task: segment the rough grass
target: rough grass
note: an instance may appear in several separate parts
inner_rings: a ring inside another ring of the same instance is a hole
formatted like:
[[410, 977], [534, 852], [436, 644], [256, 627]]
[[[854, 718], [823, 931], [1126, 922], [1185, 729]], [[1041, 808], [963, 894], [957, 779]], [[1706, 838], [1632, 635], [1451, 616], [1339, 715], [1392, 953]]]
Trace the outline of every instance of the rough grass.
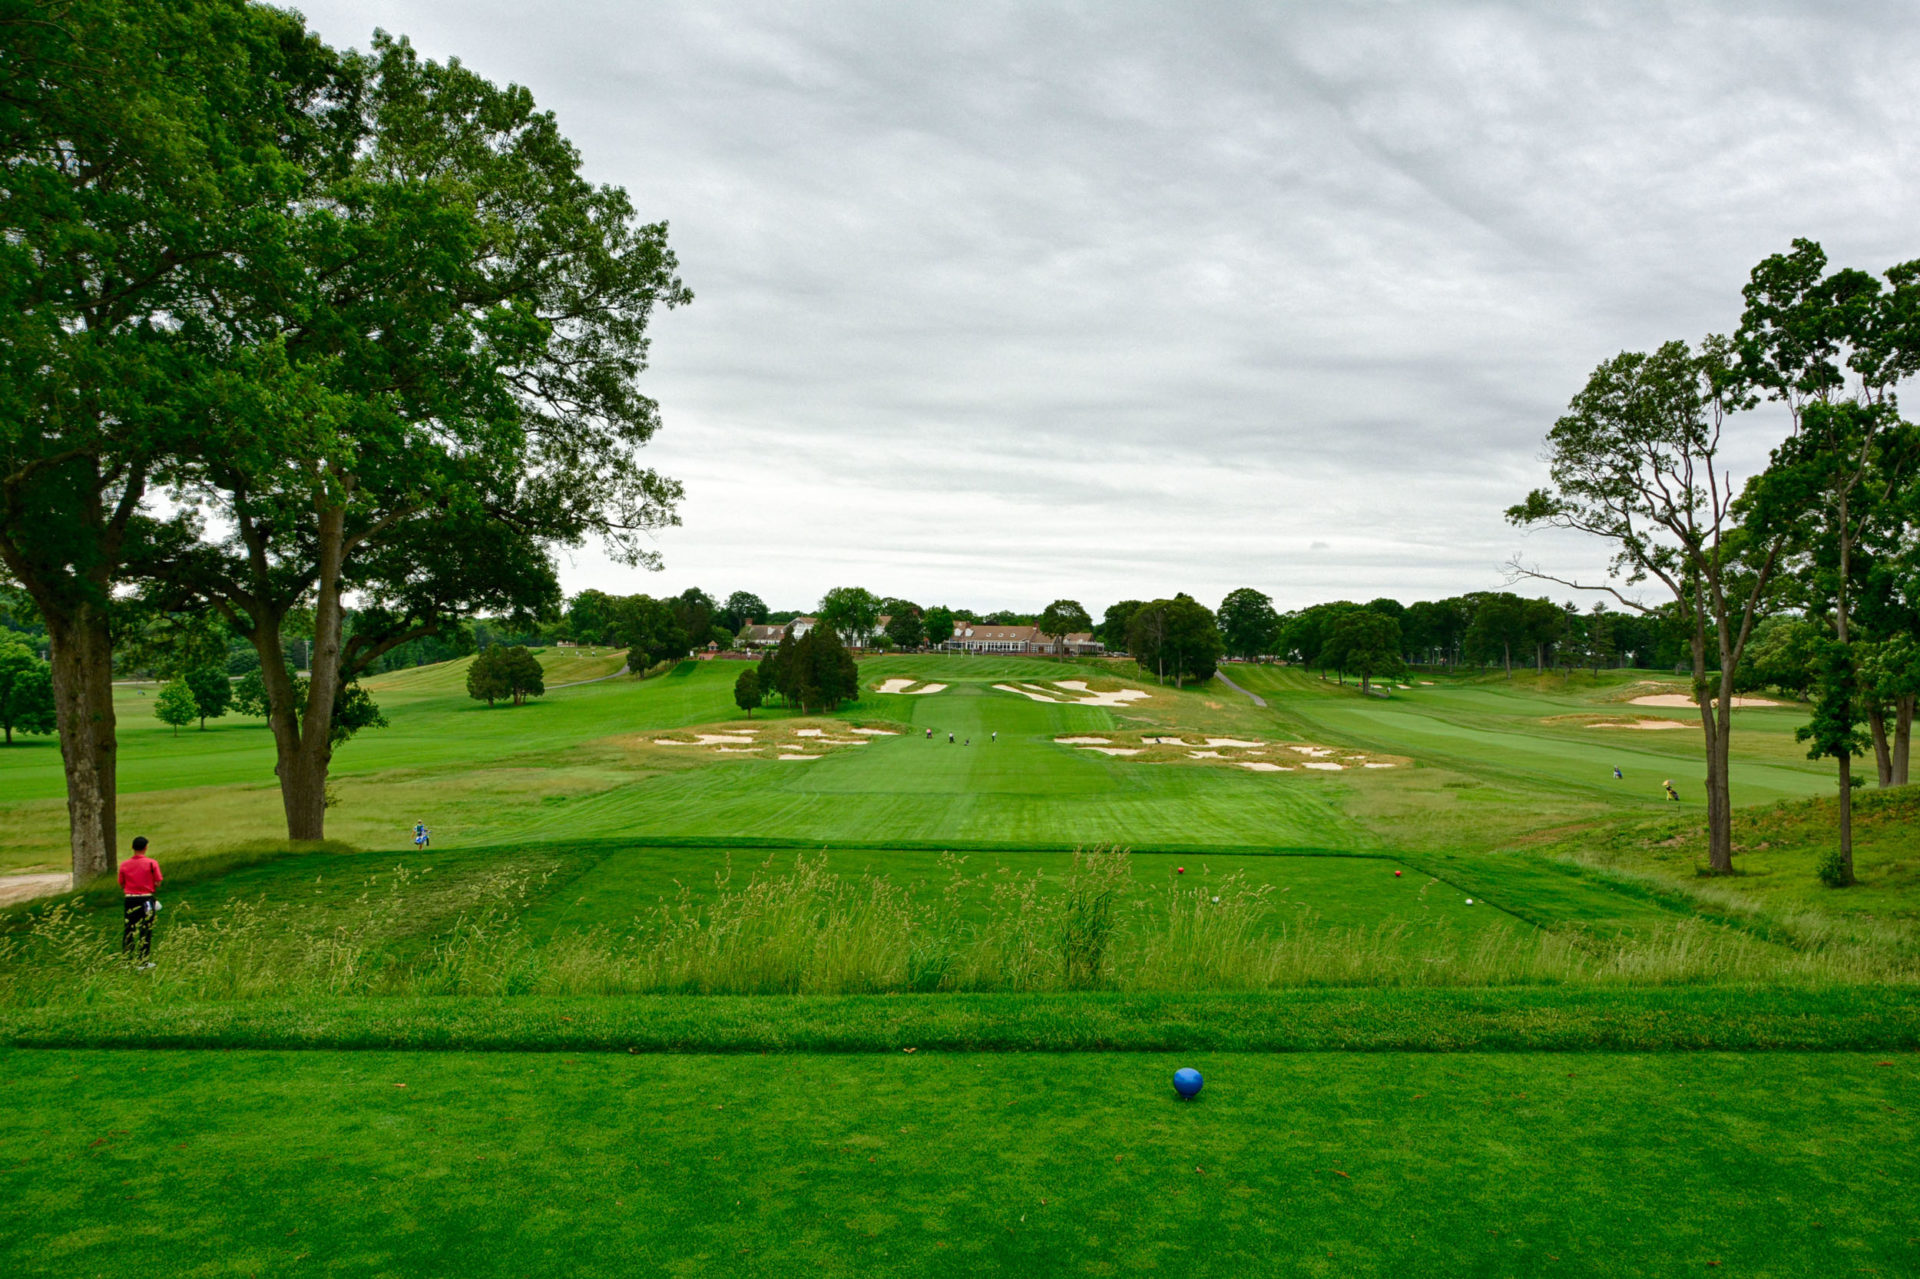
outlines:
[[[253, 877], [237, 874], [179, 903], [159, 934], [159, 968], [134, 973], [115, 953], [116, 910], [63, 900], [30, 913], [0, 941], [0, 1002], [16, 1005], [153, 1006], [214, 1000], [365, 995], [715, 995], [1104, 990], [1148, 992], [1267, 990], [1312, 987], [1604, 986], [1775, 983], [1910, 983], [1920, 976], [1920, 958], [1904, 937], [1835, 932], [1781, 938], [1709, 918], [1626, 908], [1611, 926], [1541, 913], [1534, 921], [1453, 900], [1458, 890], [1437, 877], [1389, 878], [1390, 862], [1364, 858], [1373, 921], [1331, 924], [1268, 877], [1204, 866], [1176, 876], [1157, 858], [1144, 881], [1123, 851], [1077, 853], [1023, 873], [969, 868], [964, 858], [942, 857], [938, 881], [905, 884], [883, 874], [833, 870], [824, 854], [764, 863], [737, 879], [725, 871], [701, 894], [687, 886], [636, 909], [622, 927], [564, 921], [593, 898], [592, 852], [530, 850], [477, 867], [431, 858], [358, 879], [322, 871], [325, 859], [290, 858]], [[1593, 891], [1589, 885], [1534, 880], [1532, 899]], [[1252, 868], [1324, 869], [1330, 860], [1251, 859]]]

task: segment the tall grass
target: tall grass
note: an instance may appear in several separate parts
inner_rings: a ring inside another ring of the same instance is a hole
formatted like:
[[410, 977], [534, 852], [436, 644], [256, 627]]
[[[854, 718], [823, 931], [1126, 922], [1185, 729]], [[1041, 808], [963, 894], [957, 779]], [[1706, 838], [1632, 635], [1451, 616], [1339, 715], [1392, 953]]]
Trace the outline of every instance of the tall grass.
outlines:
[[[884, 876], [832, 873], [822, 857], [799, 857], [785, 869], [768, 862], [737, 883], [729, 865], [705, 902], [686, 891], [636, 918], [628, 932], [593, 929], [540, 938], [521, 924], [522, 911], [546, 888], [540, 870], [504, 869], [461, 878], [453, 922], [422, 941], [417, 935], [418, 887], [403, 870], [367, 886], [342, 924], [311, 926], [295, 908], [253, 899], [165, 928], [157, 970], [134, 973], [78, 897], [46, 909], [24, 931], [0, 938], [0, 1001], [16, 1005], [131, 1000], [216, 1000], [336, 995], [848, 994], [917, 991], [1243, 991], [1322, 986], [1664, 985], [1724, 982], [1915, 982], [1920, 964], [1910, 937], [1890, 929], [1876, 936], [1801, 927], [1784, 943], [1698, 917], [1627, 936], [1523, 927], [1490, 928], [1470, 936], [1395, 922], [1370, 928], [1332, 927], [1310, 917], [1280, 919], [1272, 889], [1236, 875], [1204, 887], [1180, 882], [1127, 906], [1130, 861], [1122, 850], [1096, 849], [1075, 854], [1060, 886], [1032, 877], [971, 875], [953, 858], [940, 897], [924, 903]], [[985, 891], [985, 911], [962, 908]]]

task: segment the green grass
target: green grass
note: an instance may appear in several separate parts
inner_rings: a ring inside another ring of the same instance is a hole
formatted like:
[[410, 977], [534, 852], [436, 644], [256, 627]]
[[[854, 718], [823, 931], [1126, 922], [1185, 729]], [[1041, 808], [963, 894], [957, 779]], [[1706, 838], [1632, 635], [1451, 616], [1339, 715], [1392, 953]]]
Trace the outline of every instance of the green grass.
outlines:
[[[131, 1238], [150, 1273], [769, 1273], [1594, 1274], [1911, 1272], [1916, 983], [1914, 795], [1861, 797], [1859, 890], [1815, 888], [1832, 779], [1791, 740], [1803, 708], [1738, 711], [1733, 771], [1740, 877], [1700, 880], [1700, 733], [1593, 726], [1690, 712], [1632, 707], [1633, 694], [1682, 686], [1644, 673], [1439, 676], [1375, 699], [1284, 667], [1231, 667], [1267, 708], [1220, 684], [1162, 689], [1125, 664], [905, 656], [863, 661], [861, 702], [805, 725], [899, 729], [807, 763], [654, 745], [657, 735], [740, 725], [727, 661], [618, 677], [622, 655], [546, 651], [547, 697], [491, 710], [464, 697], [464, 663], [395, 672], [370, 682], [393, 724], [338, 753], [328, 847], [285, 848], [266, 728], [232, 718], [175, 736], [151, 717], [151, 688], [121, 687], [122, 832], [150, 835], [171, 874], [155, 972], [135, 975], [113, 959], [118, 903], [104, 892], [0, 915], [0, 1263], [8, 1274], [112, 1273]], [[66, 843], [57, 749], [33, 739], [0, 755], [0, 870], [61, 865]], [[1341, 772], [1256, 773], [1167, 746], [1114, 758], [1055, 742], [1065, 735], [1255, 739], [1277, 760], [1308, 743], [1356, 763]], [[1042, 704], [992, 685], [1131, 681], [1151, 698], [1123, 707]], [[1111, 930], [1092, 991], [1066, 960], [1111, 889]], [[1068, 854], [1101, 845], [1133, 848], [1126, 875], [1091, 878]], [[1171, 1101], [1165, 1081], [1177, 1059], [1209, 1072], [1199, 1104]], [[870, 691], [890, 676], [949, 684], [928, 697]], [[802, 721], [774, 707], [751, 723], [787, 743]], [[433, 850], [405, 846], [416, 819], [435, 827]]]
[[104, 1000], [80, 1006], [0, 1007], [0, 1045], [38, 1048], [150, 1048], [556, 1052], [1029, 1052], [1034, 1051], [1431, 1052], [1593, 1053], [1780, 1049], [1906, 1051], [1920, 1050], [1920, 999], [1910, 987], [1764, 986], [1293, 989], [1279, 992], [864, 995], [854, 996], [540, 996], [320, 997], [164, 1003]]
[[0, 1056], [9, 1105], [0, 1112], [0, 1265], [11, 1275], [473, 1274], [972, 1274], [1167, 1273], [1187, 1275], [1472, 1274], [1666, 1275], [1709, 1271], [1760, 1276], [1911, 1273], [1919, 1263], [1909, 1193], [1920, 1173], [1915, 1056], [1763, 1055], [1190, 1054], [1209, 1082], [1196, 1103], [1173, 1100], [1165, 1054], [950, 1054], [713, 1056], [9, 1051]]

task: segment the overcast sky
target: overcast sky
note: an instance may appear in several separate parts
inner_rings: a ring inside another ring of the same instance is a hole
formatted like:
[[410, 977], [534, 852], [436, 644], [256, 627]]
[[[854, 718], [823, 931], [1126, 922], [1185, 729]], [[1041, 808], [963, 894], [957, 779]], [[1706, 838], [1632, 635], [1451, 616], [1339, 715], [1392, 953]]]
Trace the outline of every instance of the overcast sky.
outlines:
[[[637, 574], [584, 550], [565, 563], [568, 589], [754, 591], [775, 607], [807, 607], [834, 584], [990, 610], [1190, 592], [1207, 604], [1246, 584], [1290, 607], [1334, 597], [1422, 599], [1499, 586], [1511, 555], [1575, 570], [1605, 559], [1590, 544], [1508, 529], [1499, 513], [1542, 479], [1541, 436], [1596, 363], [1620, 350], [1732, 327], [1748, 268], [1798, 235], [1820, 239], [1836, 263], [1876, 270], [1920, 254], [1915, 204], [1920, 11], [1910, 4], [1140, 4], [653, 4], [619, 0], [312, 0], [299, 6], [330, 44], [364, 47], [376, 26], [534, 92], [581, 149], [590, 178], [626, 187], [645, 218], [668, 220], [695, 304], [659, 318], [646, 388], [664, 411], [651, 462], [687, 484], [683, 526], [660, 535], [665, 572]], [[1740, 446], [1761, 458], [1773, 427], [1756, 418]]]

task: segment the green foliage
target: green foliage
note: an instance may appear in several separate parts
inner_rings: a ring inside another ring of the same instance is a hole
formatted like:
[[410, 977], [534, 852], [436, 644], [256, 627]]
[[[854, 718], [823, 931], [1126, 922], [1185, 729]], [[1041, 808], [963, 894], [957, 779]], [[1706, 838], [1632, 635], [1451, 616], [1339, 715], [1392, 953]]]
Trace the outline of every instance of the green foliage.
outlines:
[[173, 727], [176, 736], [180, 727], [194, 722], [200, 711], [191, 688], [184, 677], [179, 677], [162, 687], [155, 700], [154, 714], [160, 721]]
[[1861, 730], [1864, 717], [1851, 646], [1823, 637], [1814, 643], [1814, 706], [1812, 722], [1796, 731], [1796, 740], [1809, 744], [1808, 759], [1857, 757], [1870, 748]]
[[1064, 599], [1051, 602], [1043, 612], [1037, 624], [1041, 633], [1054, 639], [1057, 644], [1063, 644], [1066, 635], [1091, 632], [1093, 624], [1086, 610], [1077, 601]]
[[877, 629], [881, 601], [872, 593], [860, 587], [839, 587], [828, 590], [821, 600], [818, 611], [820, 621], [857, 646], [865, 646]]
[[809, 630], [792, 648], [789, 661], [783, 673], [787, 683], [782, 689], [784, 698], [806, 712], [818, 706], [835, 711], [842, 702], [858, 701], [860, 694], [857, 664], [834, 628], [824, 621]]
[[206, 719], [223, 717], [234, 698], [234, 688], [223, 662], [195, 667], [184, 672], [182, 676], [193, 695], [200, 722], [200, 728], [204, 731]]
[[[389, 721], [366, 689], [356, 681], [344, 685], [334, 700], [332, 715], [329, 722], [329, 744], [336, 748], [364, 729], [390, 727]], [[305, 679], [296, 682], [296, 694], [299, 705], [305, 705]]]
[[[885, 634], [894, 647], [905, 650], [918, 649], [929, 641], [927, 627], [919, 611], [914, 607], [897, 608], [891, 615]], [[950, 636], [951, 620], [950, 616], [948, 620]]]
[[1849, 861], [1838, 848], [1829, 850], [1820, 860], [1816, 869], [1816, 876], [1823, 885], [1829, 888], [1843, 888], [1852, 886], [1856, 881]]
[[1349, 608], [1332, 617], [1320, 655], [1320, 662], [1337, 670], [1359, 674], [1364, 691], [1374, 675], [1394, 673], [1402, 667], [1400, 623], [1394, 618], [1367, 608]]
[[0, 633], [0, 729], [4, 729], [5, 743], [11, 746], [14, 732], [43, 735], [55, 732], [56, 720], [50, 666], [25, 645], [13, 639], [7, 633]]
[[1213, 677], [1223, 645], [1212, 612], [1183, 593], [1171, 599], [1161, 599], [1141, 606], [1129, 619], [1126, 649], [1143, 669], [1153, 671], [1162, 680], [1171, 674], [1179, 686], [1189, 679], [1204, 681]]
[[950, 640], [954, 631], [955, 619], [953, 612], [944, 606], [936, 606], [926, 611], [924, 616], [925, 640], [929, 645], [938, 646]]
[[[264, 718], [271, 712], [263, 675], [257, 664], [235, 681], [233, 688], [232, 709], [242, 715]], [[297, 678], [289, 667], [288, 674], [290, 679]]]
[[685, 657], [693, 643], [680, 618], [680, 612], [672, 602], [654, 599], [644, 594], [610, 599], [606, 606], [610, 619], [604, 634], [604, 641], [629, 650], [631, 668], [638, 671], [663, 661]]
[[1142, 601], [1124, 600], [1111, 605], [1105, 610], [1102, 621], [1097, 629], [1097, 637], [1110, 652], [1123, 653], [1128, 651], [1129, 629], [1134, 614], [1144, 606]]
[[1819, 645], [1823, 637], [1823, 628], [1802, 617], [1783, 616], [1766, 619], [1757, 626], [1736, 686], [1743, 691], [1773, 688], [1790, 696], [1805, 697], [1816, 678]]
[[1277, 653], [1281, 635], [1281, 622], [1269, 596], [1250, 587], [1243, 587], [1229, 593], [1223, 600], [1217, 615], [1225, 653], [1245, 659], [1252, 659]]
[[741, 671], [735, 682], [733, 695], [735, 704], [751, 718], [752, 711], [762, 704], [763, 698], [759, 674], [756, 669], [750, 667]]
[[544, 694], [544, 672], [539, 662], [525, 646], [496, 646], [485, 649], [475, 656], [468, 670], [467, 691], [470, 699], [486, 701], [490, 707], [496, 700], [508, 699], [514, 705], [521, 705], [530, 697]]
[[735, 590], [728, 598], [719, 611], [716, 622], [731, 634], [738, 634], [749, 622], [764, 623], [770, 611], [764, 600], [752, 592]]

